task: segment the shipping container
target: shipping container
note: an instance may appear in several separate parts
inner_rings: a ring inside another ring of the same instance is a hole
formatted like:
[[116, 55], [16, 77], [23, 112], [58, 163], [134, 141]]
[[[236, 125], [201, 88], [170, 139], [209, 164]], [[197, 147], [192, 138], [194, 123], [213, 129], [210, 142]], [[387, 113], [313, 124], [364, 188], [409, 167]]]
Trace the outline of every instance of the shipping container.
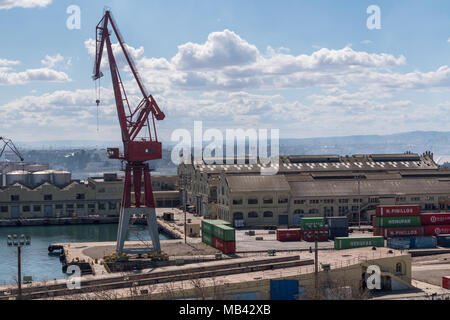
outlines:
[[450, 234], [450, 225], [438, 225], [434, 226], [426, 226], [424, 227], [425, 231], [425, 235], [430, 236], [437, 236], [443, 234]]
[[423, 237], [416, 237], [394, 238], [389, 238], [387, 242], [389, 247], [395, 249], [428, 249], [435, 248], [437, 243], [436, 237], [432, 236], [427, 236]]
[[329, 239], [333, 239], [332, 240], [337, 237], [348, 237], [349, 231], [348, 233], [348, 228], [334, 228], [328, 230]]
[[278, 229], [276, 234], [278, 242], [279, 241], [300, 241], [301, 239], [301, 230], [299, 229]]
[[348, 217], [328, 217], [327, 220], [328, 225], [330, 229], [335, 228], [348, 228]]
[[325, 227], [325, 223], [324, 218], [318, 217], [314, 217], [310, 218], [302, 218], [301, 223], [301, 228], [304, 229], [322, 229]]
[[376, 216], [379, 217], [390, 217], [397, 216], [395, 217], [404, 216], [419, 216], [421, 208], [420, 205], [385, 205], [381, 206], [377, 206], [376, 211]]
[[213, 236], [214, 236], [225, 241], [235, 241], [235, 229], [229, 226], [223, 225], [214, 225], [213, 228]]
[[299, 292], [299, 285], [298, 280], [270, 280], [270, 288], [271, 300], [297, 300]]
[[398, 250], [404, 250], [409, 249], [411, 245], [411, 241], [410, 238], [391, 238], [387, 239], [387, 246], [390, 248]]
[[437, 244], [437, 242], [436, 237], [432, 236], [426, 236], [424, 237], [414, 237], [410, 238], [410, 248], [413, 249], [427, 249], [436, 248]]
[[421, 219], [422, 225], [450, 225], [450, 213], [422, 213], [421, 215]]
[[442, 287], [446, 289], [450, 289], [450, 276], [444, 276], [442, 279]]
[[213, 233], [213, 226], [216, 225], [224, 225], [231, 226], [231, 223], [221, 220], [208, 220], [204, 219], [206, 220], [202, 220], [202, 232], [208, 233], [212, 235]]
[[355, 248], [362, 247], [384, 247], [384, 238], [382, 237], [376, 237], [372, 236], [374, 237], [337, 237], [335, 238], [334, 247], [338, 250]]
[[383, 236], [383, 228], [379, 228], [374, 226], [373, 229], [373, 235], [376, 236]]
[[437, 238], [437, 245], [441, 247], [448, 248], [450, 248], [450, 234], [447, 234], [443, 235], [438, 235]]
[[202, 232], [202, 242], [210, 246], [213, 246], [213, 240], [212, 235], [208, 233]]
[[213, 237], [213, 247], [221, 251], [226, 254], [236, 253], [236, 246], [235, 241], [223, 241], [223, 240], [216, 237]]
[[386, 238], [404, 237], [425, 236], [424, 227], [403, 227], [401, 228], [374, 228], [374, 235], [378, 236], [382, 236]]
[[375, 223], [376, 227], [390, 228], [401, 227], [420, 227], [421, 225], [421, 217], [419, 216], [404, 216], [402, 217], [376, 217], [376, 219]]
[[315, 241], [315, 237], [317, 234], [317, 241], [321, 242], [328, 241], [328, 237], [329, 237], [328, 233], [328, 229], [319, 229], [315, 230], [302, 230], [302, 239], [305, 241], [309, 242], [313, 242]]

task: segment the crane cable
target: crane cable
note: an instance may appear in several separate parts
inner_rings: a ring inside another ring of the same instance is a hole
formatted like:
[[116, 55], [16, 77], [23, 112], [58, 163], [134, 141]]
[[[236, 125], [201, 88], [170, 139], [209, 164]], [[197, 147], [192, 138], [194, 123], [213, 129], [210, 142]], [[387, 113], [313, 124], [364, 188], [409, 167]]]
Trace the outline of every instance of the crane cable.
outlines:
[[97, 81], [94, 81], [95, 87], [96, 104], [97, 106], [97, 132], [99, 132], [99, 113], [100, 95], [100, 77], [97, 84]]

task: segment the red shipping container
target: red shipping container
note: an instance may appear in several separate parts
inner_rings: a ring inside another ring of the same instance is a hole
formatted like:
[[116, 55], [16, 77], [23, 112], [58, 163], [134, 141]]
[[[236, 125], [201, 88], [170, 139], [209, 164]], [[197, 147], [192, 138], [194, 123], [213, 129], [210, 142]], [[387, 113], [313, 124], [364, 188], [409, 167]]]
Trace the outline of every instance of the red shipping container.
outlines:
[[386, 238], [405, 237], [415, 237], [424, 236], [425, 232], [423, 227], [401, 227], [399, 228], [374, 228], [374, 235], [377, 236], [382, 236]]
[[420, 205], [393, 205], [387, 206], [377, 206], [376, 211], [376, 216], [379, 217], [383, 217], [404, 216], [419, 216], [421, 208]]
[[450, 213], [422, 213], [421, 215], [421, 219], [422, 225], [450, 225]]
[[373, 231], [373, 235], [376, 236], [382, 236], [383, 230], [384, 229], [380, 228], [374, 226]]
[[375, 229], [376, 225], [376, 216], [372, 216], [372, 225]]
[[214, 237], [213, 238], [213, 247], [221, 251], [226, 254], [233, 253], [237, 252], [236, 251], [235, 241], [224, 241], [218, 238]]
[[450, 276], [444, 276], [442, 279], [442, 287], [446, 289], [450, 289]]
[[436, 236], [442, 234], [450, 234], [450, 225], [438, 225], [434, 226], [425, 226], [425, 235], [428, 236]]
[[300, 241], [301, 237], [300, 233], [301, 235], [300, 229], [278, 229], [277, 232], [277, 240], [280, 241]]
[[323, 229], [319, 230], [304, 230], [302, 233], [304, 242], [305, 241], [310, 242], [314, 242], [315, 240], [314, 232], [318, 232], [318, 241], [328, 241], [328, 230], [326, 229]]

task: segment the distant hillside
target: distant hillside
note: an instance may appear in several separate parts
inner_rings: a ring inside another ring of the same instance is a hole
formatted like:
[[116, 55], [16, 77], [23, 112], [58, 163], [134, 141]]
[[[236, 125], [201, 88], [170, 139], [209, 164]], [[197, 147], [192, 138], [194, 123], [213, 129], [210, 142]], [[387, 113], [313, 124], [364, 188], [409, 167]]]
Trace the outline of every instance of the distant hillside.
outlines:
[[[406, 151], [421, 153], [425, 151], [431, 151], [436, 154], [450, 154], [450, 132], [418, 131], [387, 135], [361, 135], [338, 137], [283, 139], [280, 140], [281, 154], [338, 154], [342, 155], [360, 153], [402, 153]], [[74, 149], [78, 148], [91, 149], [101, 149], [112, 146], [121, 146], [122, 142], [69, 140], [60, 141], [27, 142], [17, 142], [18, 148], [29, 149]], [[163, 141], [164, 148], [170, 148], [177, 143], [169, 141]]]

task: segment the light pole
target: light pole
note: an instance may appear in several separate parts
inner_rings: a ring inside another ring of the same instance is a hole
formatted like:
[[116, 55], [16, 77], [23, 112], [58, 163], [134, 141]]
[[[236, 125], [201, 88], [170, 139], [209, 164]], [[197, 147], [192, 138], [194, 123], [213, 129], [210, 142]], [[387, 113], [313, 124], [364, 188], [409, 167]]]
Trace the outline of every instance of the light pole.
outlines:
[[31, 237], [27, 235], [21, 234], [19, 238], [17, 234], [12, 234], [14, 235], [8, 235], [7, 240], [7, 242], [8, 246], [12, 247], [17, 247], [18, 257], [18, 291], [17, 300], [21, 300], [22, 296], [21, 279], [21, 247], [24, 246], [29, 246], [31, 243]]

